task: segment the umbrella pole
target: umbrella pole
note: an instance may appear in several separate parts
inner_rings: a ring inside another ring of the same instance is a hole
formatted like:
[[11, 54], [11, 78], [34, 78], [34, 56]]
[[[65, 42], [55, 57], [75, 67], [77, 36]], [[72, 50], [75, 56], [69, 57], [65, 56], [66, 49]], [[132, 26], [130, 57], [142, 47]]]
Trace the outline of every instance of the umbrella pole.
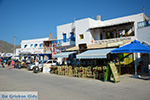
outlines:
[[119, 56], [119, 73], [121, 76], [121, 67], [120, 58], [120, 54]]
[[135, 54], [135, 76], [137, 76], [137, 63], [136, 65], [137, 62], [137, 57], [138, 59], [137, 54], [136, 52]]
[[135, 54], [135, 63], [134, 61], [135, 67], [135, 76], [134, 74], [133, 78], [139, 78], [141, 76], [137, 75], [137, 64], [136, 64], [138, 56], [136, 52]]
[[118, 54], [119, 66], [119, 75], [121, 75], [121, 68], [120, 57], [120, 53]]

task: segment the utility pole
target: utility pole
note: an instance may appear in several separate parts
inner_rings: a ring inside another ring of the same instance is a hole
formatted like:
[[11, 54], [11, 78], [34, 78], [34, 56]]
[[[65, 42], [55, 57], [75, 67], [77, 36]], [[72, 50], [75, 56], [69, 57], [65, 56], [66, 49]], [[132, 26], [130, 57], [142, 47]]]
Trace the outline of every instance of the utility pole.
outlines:
[[16, 44], [16, 37], [14, 35], [14, 55], [16, 52], [15, 53], [16, 49], [15, 51], [16, 46], [15, 48]]

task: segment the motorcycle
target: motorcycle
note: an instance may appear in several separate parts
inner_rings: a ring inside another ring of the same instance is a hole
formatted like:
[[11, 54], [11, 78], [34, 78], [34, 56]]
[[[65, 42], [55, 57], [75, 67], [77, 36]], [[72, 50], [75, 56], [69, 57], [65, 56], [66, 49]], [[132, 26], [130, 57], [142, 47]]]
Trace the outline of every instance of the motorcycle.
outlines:
[[36, 66], [34, 67], [33, 68], [33, 73], [38, 73], [39, 72], [39, 68], [40, 67]]

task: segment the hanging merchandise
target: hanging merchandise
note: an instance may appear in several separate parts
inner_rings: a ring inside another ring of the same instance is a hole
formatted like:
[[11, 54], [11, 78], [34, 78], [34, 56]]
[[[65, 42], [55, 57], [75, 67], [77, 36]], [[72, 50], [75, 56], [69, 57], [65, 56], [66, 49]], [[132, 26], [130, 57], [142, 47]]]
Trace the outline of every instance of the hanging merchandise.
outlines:
[[128, 32], [126, 32], [125, 34], [126, 38], [128, 36]]
[[119, 33], [118, 29], [116, 33], [119, 34]]
[[110, 33], [108, 31], [107, 33], [107, 37], [109, 40], [110, 36]]
[[119, 34], [123, 36], [124, 34], [125, 36], [125, 30], [121, 30], [123, 31], [119, 31]]
[[117, 28], [116, 33], [118, 39], [120, 35], [119, 36], [119, 32]]
[[112, 32], [113, 36], [115, 33], [116, 32]]
[[114, 35], [111, 31], [110, 36], [112, 39]]
[[128, 31], [128, 35], [130, 35], [132, 32], [133, 31], [132, 28]]

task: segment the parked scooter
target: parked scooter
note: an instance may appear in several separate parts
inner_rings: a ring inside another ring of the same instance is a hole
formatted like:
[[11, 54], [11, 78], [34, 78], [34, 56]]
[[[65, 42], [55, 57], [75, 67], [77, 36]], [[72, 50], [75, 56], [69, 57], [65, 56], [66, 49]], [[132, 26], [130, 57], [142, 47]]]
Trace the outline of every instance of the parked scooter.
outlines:
[[39, 67], [38, 66], [34, 66], [33, 69], [33, 73], [38, 73], [39, 71]]
[[38, 68], [39, 63], [37, 59], [35, 61], [35, 66], [33, 68], [33, 73], [38, 73], [39, 71], [39, 66]]

